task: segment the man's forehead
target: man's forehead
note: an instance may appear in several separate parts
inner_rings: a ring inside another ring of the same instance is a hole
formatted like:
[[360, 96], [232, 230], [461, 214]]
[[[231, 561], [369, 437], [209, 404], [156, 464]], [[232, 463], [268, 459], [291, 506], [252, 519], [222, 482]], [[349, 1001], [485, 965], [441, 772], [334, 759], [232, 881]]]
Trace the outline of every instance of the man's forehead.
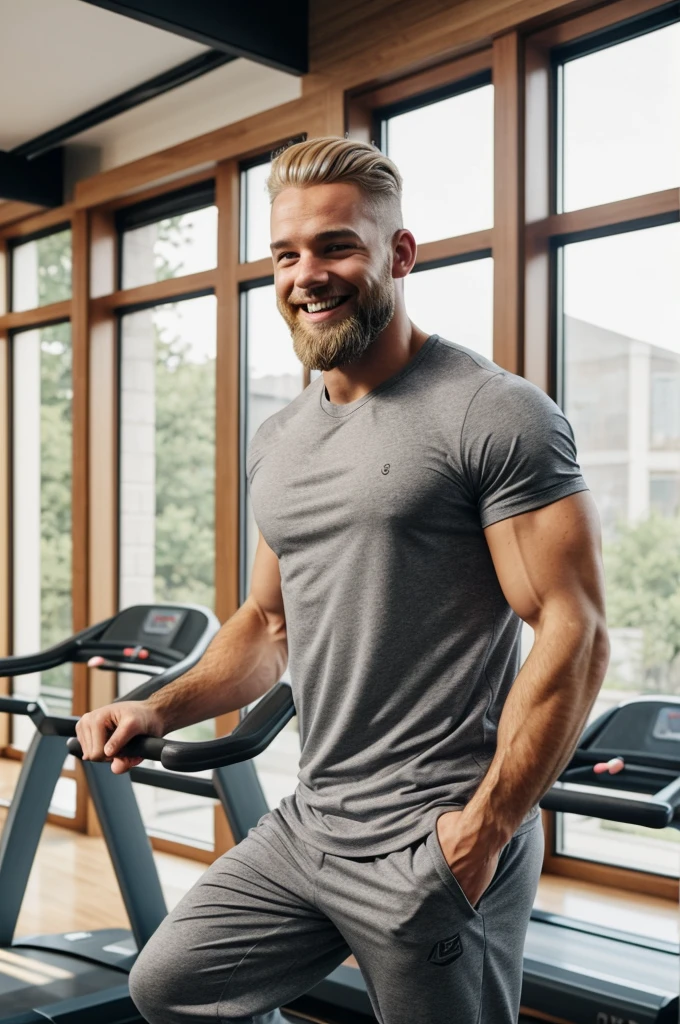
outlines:
[[375, 221], [372, 206], [362, 191], [355, 185], [348, 183], [333, 183], [303, 187], [292, 187], [284, 189], [276, 198], [272, 206], [271, 220], [273, 233], [275, 225], [282, 226], [289, 223], [301, 227], [310, 227], [313, 221], [316, 232], [327, 228], [350, 226], [355, 230], [361, 231], [361, 227]]

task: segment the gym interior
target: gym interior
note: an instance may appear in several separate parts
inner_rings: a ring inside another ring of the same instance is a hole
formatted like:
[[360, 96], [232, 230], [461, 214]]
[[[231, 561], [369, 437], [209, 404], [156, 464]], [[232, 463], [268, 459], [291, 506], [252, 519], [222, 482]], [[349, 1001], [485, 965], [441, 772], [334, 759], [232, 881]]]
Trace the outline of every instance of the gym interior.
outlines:
[[[525, 950], [520, 1019], [567, 1024], [646, 1024], [679, 1020], [680, 625], [680, 4], [646, 0], [358, 0], [216, 5], [154, 0], [5, 0], [0, 16], [0, 806], [0, 1022], [140, 1022], [127, 993], [126, 976], [139, 945], [209, 866], [295, 787], [300, 748], [297, 721], [285, 686], [263, 707], [187, 727], [123, 781], [68, 752], [76, 716], [189, 667], [247, 596], [258, 533], [244, 476], [247, 444], [264, 421], [296, 398], [319, 374], [299, 364], [275, 302], [265, 182], [274, 153], [291, 141], [333, 134], [375, 143], [395, 161], [404, 178], [404, 220], [418, 241], [417, 264], [404, 286], [410, 316], [420, 327], [461, 343], [542, 388], [562, 407], [574, 429], [581, 467], [602, 519], [611, 658], [575, 762], [542, 801], [545, 858]], [[292, 1019], [347, 1024], [375, 1021], [359, 968], [352, 958], [284, 1012]], [[592, 787], [587, 765], [624, 756], [626, 774]], [[532, 649], [532, 630], [523, 627], [522, 657]]]

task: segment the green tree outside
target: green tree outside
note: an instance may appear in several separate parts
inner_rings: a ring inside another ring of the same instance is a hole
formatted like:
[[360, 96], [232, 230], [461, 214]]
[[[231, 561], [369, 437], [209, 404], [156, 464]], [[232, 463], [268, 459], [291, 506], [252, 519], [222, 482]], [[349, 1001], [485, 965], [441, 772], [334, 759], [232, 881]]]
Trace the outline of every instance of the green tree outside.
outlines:
[[[639, 693], [680, 693], [680, 518], [665, 518], [659, 515], [653, 515], [648, 519], [632, 524], [623, 523], [618, 526], [616, 539], [604, 547], [604, 555], [607, 584], [608, 618], [610, 627], [630, 627], [642, 630], [642, 675], [633, 688]], [[620, 686], [620, 682], [612, 681], [611, 685]]]

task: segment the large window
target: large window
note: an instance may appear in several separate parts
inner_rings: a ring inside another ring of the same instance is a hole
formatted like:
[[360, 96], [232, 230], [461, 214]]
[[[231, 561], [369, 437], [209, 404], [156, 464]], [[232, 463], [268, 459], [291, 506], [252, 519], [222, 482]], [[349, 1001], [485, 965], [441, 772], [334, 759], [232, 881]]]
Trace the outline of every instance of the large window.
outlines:
[[[120, 389], [120, 607], [157, 601], [184, 602], [214, 606], [215, 522], [215, 400], [216, 312], [214, 296], [206, 296], [125, 314], [121, 320]], [[210, 801], [164, 790], [137, 787], [149, 830], [213, 847], [213, 813]], [[180, 731], [184, 739], [208, 739], [214, 736], [214, 722], [205, 722]], [[139, 676], [121, 673], [118, 692], [124, 693], [139, 683]]]
[[17, 244], [12, 247], [11, 274], [11, 302], [13, 311], [24, 311], [69, 299], [71, 295], [71, 276], [72, 253], [70, 229], [64, 229]]
[[675, 128], [680, 107], [680, 23], [661, 29], [565, 62], [562, 66], [563, 162], [558, 208], [569, 211], [675, 187], [680, 180], [680, 135]]
[[[70, 324], [64, 323], [15, 333], [12, 340], [13, 390], [13, 592], [13, 654], [32, 653], [57, 643], [73, 633], [71, 586], [72, 385]], [[39, 699], [56, 714], [70, 714], [72, 701], [72, 666], [64, 665], [44, 672], [15, 677], [13, 694], [28, 699]], [[75, 779], [61, 778], [52, 801], [52, 811], [68, 817], [75, 815]], [[13, 716], [11, 742], [16, 749], [27, 750], [35, 731], [32, 722], [23, 716]]]
[[457, 262], [436, 269], [418, 268], [405, 280], [405, 296], [408, 313], [413, 322], [429, 333], [436, 333], [447, 339], [470, 348], [492, 360], [493, 346], [493, 259], [487, 258]]
[[385, 112], [383, 119], [383, 149], [395, 162], [403, 178], [403, 203], [404, 223], [421, 243], [489, 228], [493, 225], [493, 86], [485, 84], [437, 101], [415, 105], [403, 112]]
[[241, 261], [246, 262], [253, 262], [270, 256], [270, 205], [266, 187], [266, 181], [271, 169], [271, 160], [263, 160], [243, 169], [241, 175]]
[[123, 211], [118, 219], [121, 235], [121, 254], [120, 283], [122, 288], [131, 288], [211, 269], [217, 265], [217, 209], [214, 205], [214, 187], [210, 184], [189, 189], [179, 195], [175, 193], [167, 200], [168, 216], [159, 217], [163, 204], [155, 201]]
[[[261, 424], [296, 397], [303, 388], [303, 369], [294, 352], [291, 336], [277, 309], [273, 283], [249, 288], [243, 293], [241, 306], [243, 329], [246, 385], [245, 390], [245, 438], [248, 445]], [[276, 807], [283, 796], [293, 792], [296, 786], [300, 747], [297, 721], [295, 717], [267, 749], [255, 759], [256, 769], [270, 807]], [[249, 589], [258, 535], [249, 494], [245, 493], [244, 548], [245, 596]], [[287, 670], [282, 679], [290, 681]]]
[[[13, 569], [12, 608], [12, 653], [19, 654], [33, 652], [61, 641], [73, 632], [72, 601], [72, 400], [73, 396], [71, 330], [68, 321], [14, 332], [11, 338], [12, 392], [12, 555]], [[18, 244], [11, 249], [12, 306], [19, 311], [42, 307], [71, 296], [71, 231], [65, 229]], [[72, 700], [72, 666], [62, 666], [39, 674], [17, 677], [12, 691], [18, 695], [39, 698], [57, 713], [70, 713]], [[15, 748], [26, 749], [35, 731], [31, 722], [22, 717], [14, 717], [11, 740]], [[59, 794], [69, 794], [59, 802], [64, 813], [72, 813], [72, 780], [63, 780]]]
[[[676, 605], [680, 586], [680, 306], [680, 225], [656, 217], [635, 226], [640, 229], [603, 228], [597, 237], [569, 241], [559, 250], [558, 281], [561, 351], [559, 374], [561, 400], [574, 428], [583, 473], [599, 509], [602, 522], [611, 658], [607, 675], [591, 717], [628, 698], [646, 694], [680, 694], [680, 622]], [[579, 57], [576, 51], [558, 69], [558, 110], [562, 110], [561, 159], [556, 184], [558, 209], [571, 210], [666, 188], [680, 181], [680, 142], [677, 132], [667, 131], [680, 109], [680, 25], [675, 24]], [[679, 876], [678, 831], [659, 831], [565, 814], [557, 821], [557, 853], [673, 877]]]
[[425, 254], [405, 283], [406, 308], [411, 319], [422, 329], [472, 349], [491, 359], [493, 351], [493, 262], [490, 251], [471, 251], [446, 255], [446, 246], [435, 255], [436, 262], [428, 263], [427, 242], [440, 246], [445, 239], [454, 253], [456, 237], [483, 231], [493, 226], [493, 178], [494, 94], [486, 71], [448, 90], [451, 95], [436, 94], [406, 99], [376, 112], [383, 149], [399, 168], [403, 181], [403, 224], [413, 232], [419, 246], [423, 245]]

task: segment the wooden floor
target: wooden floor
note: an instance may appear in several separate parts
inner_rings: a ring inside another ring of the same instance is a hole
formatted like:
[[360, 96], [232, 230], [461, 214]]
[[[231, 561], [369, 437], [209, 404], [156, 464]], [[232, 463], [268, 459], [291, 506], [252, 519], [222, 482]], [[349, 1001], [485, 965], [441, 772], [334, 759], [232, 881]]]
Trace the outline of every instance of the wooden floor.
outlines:
[[[43, 834], [18, 922], [17, 935], [85, 930], [106, 927], [128, 927], [128, 922], [103, 839], [84, 836], [67, 829], [48, 825]], [[659, 939], [679, 942], [678, 907], [671, 901], [555, 876], [542, 876], [535, 905], [541, 909], [599, 924], [605, 921], [612, 927]], [[168, 907], [172, 909], [205, 870], [205, 865], [187, 858], [155, 852], [155, 857]], [[0, 759], [0, 797], [10, 796], [16, 765]], [[7, 812], [0, 807], [0, 829]]]

